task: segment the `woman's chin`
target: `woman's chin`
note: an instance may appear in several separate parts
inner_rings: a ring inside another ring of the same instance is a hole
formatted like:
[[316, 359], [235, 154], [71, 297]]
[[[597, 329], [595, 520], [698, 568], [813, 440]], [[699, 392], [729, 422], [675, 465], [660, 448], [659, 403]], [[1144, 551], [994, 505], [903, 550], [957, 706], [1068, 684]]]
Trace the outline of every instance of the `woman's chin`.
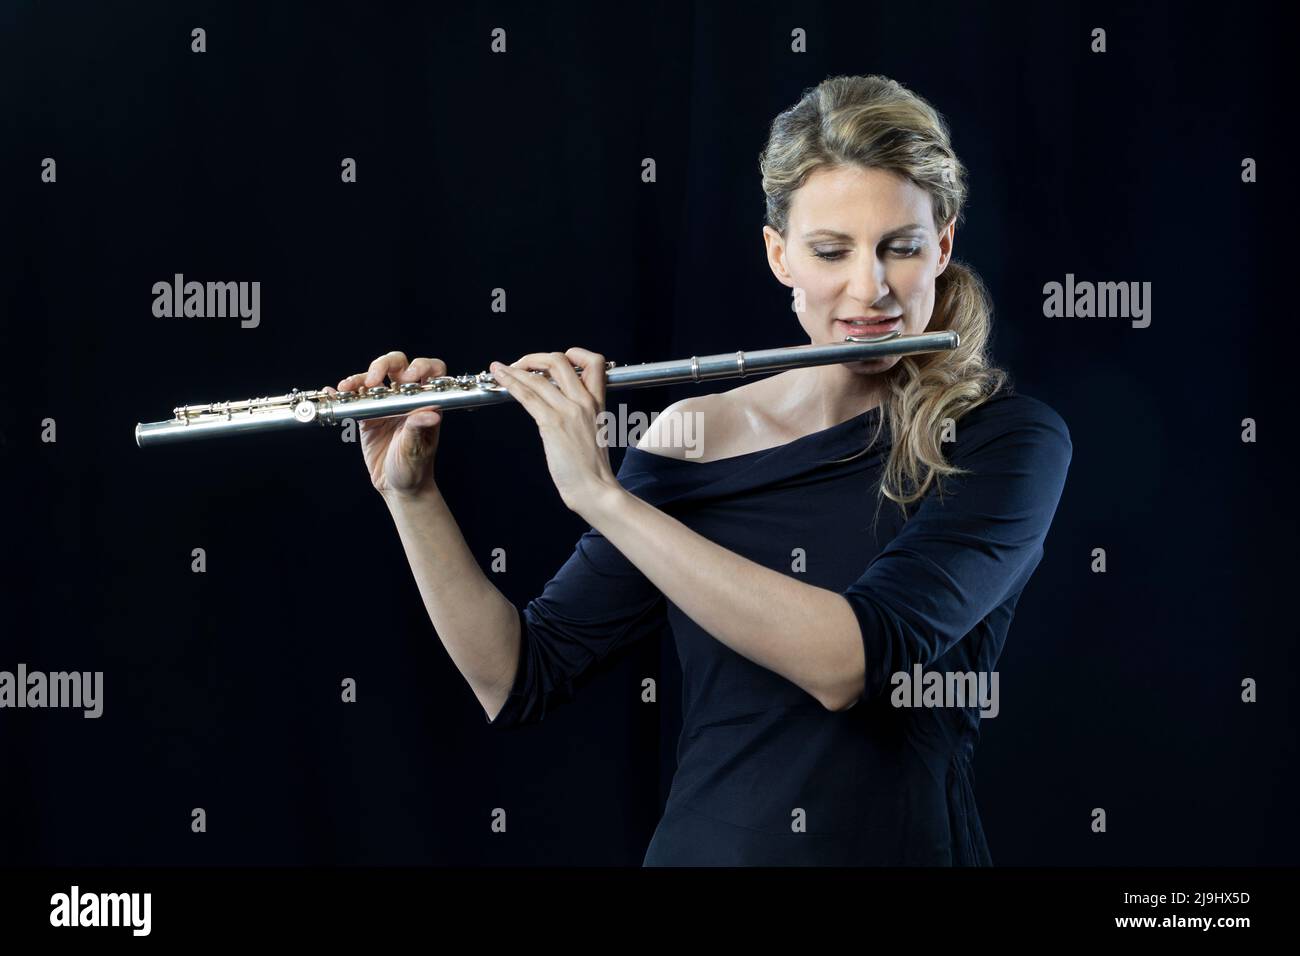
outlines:
[[858, 360], [844, 363], [845, 367], [852, 371], [867, 374], [876, 374], [887, 370], [895, 365], [898, 359], [898, 355], [888, 355], [875, 358]]

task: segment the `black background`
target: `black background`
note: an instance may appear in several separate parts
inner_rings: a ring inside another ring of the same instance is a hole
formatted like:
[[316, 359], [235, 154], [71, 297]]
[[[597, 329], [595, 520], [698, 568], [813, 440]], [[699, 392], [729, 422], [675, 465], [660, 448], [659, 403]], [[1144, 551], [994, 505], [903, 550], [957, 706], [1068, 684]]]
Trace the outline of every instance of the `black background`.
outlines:
[[[801, 332], [764, 260], [758, 156], [773, 117], [829, 74], [883, 72], [925, 96], [947, 117], [973, 189], [955, 252], [988, 282], [996, 307], [995, 355], [1021, 391], [1050, 403], [1070, 424], [1075, 458], [1042, 564], [1022, 597], [1000, 667], [1002, 706], [976, 753], [977, 795], [995, 864], [1246, 864], [1296, 861], [1295, 517], [1289, 501], [1291, 268], [1283, 258], [1293, 184], [1280, 64], [1287, 36], [1271, 11], [1093, 4], [642, 3], [625, 6], [63, 2], [6, 4], [3, 11], [4, 176], [0, 416], [4, 565], [0, 669], [103, 670], [105, 712], [0, 710], [0, 862], [78, 864], [272, 863], [639, 864], [672, 780], [678, 686], [671, 637], [635, 648], [543, 724], [497, 735], [430, 628], [386, 509], [368, 484], [357, 447], [313, 431], [139, 450], [132, 426], [168, 417], [172, 406], [329, 385], [391, 348], [444, 358], [453, 374], [577, 344], [629, 363], [801, 343]], [[586, 527], [555, 494], [532, 419], [514, 405], [447, 421], [438, 479], [483, 569], [505, 547], [509, 571], [491, 579], [519, 604], [539, 593]], [[262, 321], [154, 318], [152, 284], [179, 272], [199, 281], [261, 281]], [[1091, 281], [1151, 281], [1153, 320], [1043, 318], [1043, 284], [1069, 274]], [[648, 412], [699, 389], [674, 387], [614, 396]], [[642, 677], [660, 678], [659, 705], [639, 702]], [[508, 808], [509, 834], [489, 832], [491, 808]], [[1242, 678], [1259, 680], [1259, 703], [1240, 702]], [[1092, 28], [1108, 30], [1108, 53], [1089, 53]], [[339, 703], [343, 678], [358, 680], [359, 703]], [[508, 54], [490, 53], [490, 30], [507, 29]], [[358, 183], [340, 183], [342, 157], [358, 160]], [[208, 833], [190, 833], [191, 808], [207, 809]], [[1245, 156], [1259, 161], [1259, 183], [1240, 182]], [[1108, 810], [1108, 833], [1090, 832], [1092, 808]], [[789, 51], [795, 27], [808, 30], [809, 53]], [[208, 53], [190, 52], [192, 28], [206, 28]], [[39, 181], [45, 156], [58, 160], [57, 184]], [[192, 548], [206, 548], [208, 573], [190, 572]], [[1258, 421], [1258, 444], [1239, 440], [1244, 417]], [[658, 182], [640, 182], [643, 157], [656, 158]], [[489, 310], [495, 287], [508, 290], [508, 313]], [[39, 441], [43, 418], [57, 420], [57, 443]], [[1092, 549], [1101, 547], [1110, 571], [1091, 573]]]

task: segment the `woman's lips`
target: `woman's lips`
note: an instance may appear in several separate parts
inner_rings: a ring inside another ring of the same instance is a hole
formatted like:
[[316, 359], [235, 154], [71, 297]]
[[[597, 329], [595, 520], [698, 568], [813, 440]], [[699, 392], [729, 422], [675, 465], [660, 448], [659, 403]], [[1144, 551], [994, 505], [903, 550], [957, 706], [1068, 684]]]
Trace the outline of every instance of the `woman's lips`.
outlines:
[[897, 329], [901, 329], [902, 321], [901, 316], [891, 319], [870, 322], [866, 321], [837, 319], [835, 323], [837, 329], [845, 335], [864, 336], [872, 336], [884, 334]]

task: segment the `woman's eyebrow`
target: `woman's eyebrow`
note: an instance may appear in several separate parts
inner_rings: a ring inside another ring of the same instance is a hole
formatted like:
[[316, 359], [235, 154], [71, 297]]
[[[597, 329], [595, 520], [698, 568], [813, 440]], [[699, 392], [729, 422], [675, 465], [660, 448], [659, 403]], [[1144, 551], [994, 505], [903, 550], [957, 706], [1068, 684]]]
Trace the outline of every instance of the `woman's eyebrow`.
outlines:
[[[853, 240], [852, 236], [846, 233], [829, 229], [819, 229], [808, 232], [803, 235], [804, 240], [811, 240], [815, 238], [828, 238], [842, 240]], [[886, 239], [910, 232], [917, 231], [924, 231], [925, 227], [921, 224], [913, 223], [897, 228], [881, 237]]]

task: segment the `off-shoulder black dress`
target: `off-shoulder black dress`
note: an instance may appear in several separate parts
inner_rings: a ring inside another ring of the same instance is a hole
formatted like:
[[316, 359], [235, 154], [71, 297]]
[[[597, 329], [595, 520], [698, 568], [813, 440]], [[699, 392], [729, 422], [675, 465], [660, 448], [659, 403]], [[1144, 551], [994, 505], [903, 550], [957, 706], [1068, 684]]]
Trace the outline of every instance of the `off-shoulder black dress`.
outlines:
[[972, 756], [979, 737], [979, 706], [903, 706], [893, 674], [987, 675], [995, 670], [1019, 596], [1039, 563], [1073, 452], [1068, 428], [1050, 405], [1006, 389], [956, 422], [955, 440], [943, 446], [947, 460], [971, 471], [945, 481], [942, 498], [932, 490], [903, 517], [893, 501], [882, 502], [874, 530], [877, 487], [889, 444], [888, 426], [865, 455], [881, 410], [872, 411], [777, 447], [704, 463], [629, 447], [617, 477], [626, 489], [720, 545], [764, 566], [844, 595], [860, 622], [868, 670], [865, 694], [848, 710], [829, 711], [794, 683], [732, 651], [690, 620], [602, 535], [591, 529], [542, 593], [521, 609], [521, 647], [515, 686], [490, 726], [502, 729], [539, 720], [578, 691], [591, 664], [671, 625], [683, 676], [683, 727], [677, 750], [678, 765], [667, 804], [643, 865], [988, 865], [992, 863], [972, 790]]

